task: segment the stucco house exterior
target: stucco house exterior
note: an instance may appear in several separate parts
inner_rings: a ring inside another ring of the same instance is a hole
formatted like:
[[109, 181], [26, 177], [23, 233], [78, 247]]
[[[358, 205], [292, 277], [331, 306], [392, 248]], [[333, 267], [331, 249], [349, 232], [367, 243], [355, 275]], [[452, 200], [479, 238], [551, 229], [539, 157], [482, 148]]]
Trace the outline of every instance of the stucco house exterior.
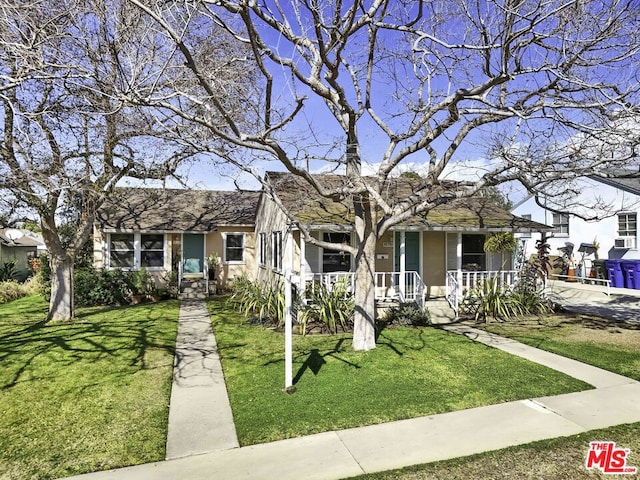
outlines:
[[[403, 301], [416, 301], [447, 296], [453, 304], [453, 296], [476, 280], [491, 272], [500, 272], [513, 280], [512, 255], [488, 254], [484, 252], [483, 245], [488, 235], [500, 232], [517, 232], [528, 234], [548, 227], [538, 223], [522, 219], [500, 208], [485, 198], [471, 198], [443, 205], [425, 214], [419, 214], [391, 229], [378, 241], [376, 251], [376, 297], [380, 300], [393, 298]], [[257, 265], [256, 279], [265, 279], [289, 270], [295, 274], [302, 292], [315, 282], [332, 282], [341, 275], [354, 271], [353, 258], [346, 252], [327, 250], [306, 241], [296, 225], [296, 221], [312, 232], [311, 236], [319, 240], [350, 244], [354, 243], [352, 207], [349, 202], [320, 197], [304, 180], [291, 174], [271, 172], [266, 174], [278, 201], [263, 195], [256, 217]], [[394, 198], [405, 198], [419, 186], [416, 180], [400, 177], [389, 181], [384, 194]], [[338, 175], [316, 175], [315, 179], [329, 187], [345, 181], [345, 177]], [[282, 205], [294, 218], [289, 218], [278, 204]]]
[[253, 191], [211, 191], [170, 189], [120, 188], [98, 211], [94, 231], [94, 267], [99, 268], [146, 269], [161, 283], [171, 271], [193, 279], [214, 280], [208, 278], [207, 257], [214, 252], [219, 256], [221, 262], [214, 276], [218, 286], [225, 286], [229, 280], [253, 269], [255, 262], [254, 233], [255, 219], [260, 193]]
[[[354, 260], [349, 253], [321, 248], [306, 240], [298, 225], [310, 231], [313, 238], [334, 243], [354, 244], [352, 205], [347, 201], [322, 197], [302, 179], [289, 173], [268, 172], [266, 179], [271, 186], [275, 200], [263, 192], [232, 192], [134, 188], [120, 189], [98, 212], [94, 233], [94, 265], [98, 268], [146, 269], [161, 281], [170, 272], [176, 272], [181, 280], [187, 278], [208, 280], [206, 257], [215, 252], [223, 262], [216, 273], [217, 287], [225, 287], [241, 274], [260, 282], [281, 279], [285, 272], [293, 273], [300, 293], [317, 283], [330, 284], [341, 277], [353, 282]], [[532, 233], [549, 227], [513, 215], [484, 198], [471, 198], [443, 205], [423, 215], [419, 214], [386, 232], [378, 242], [376, 250], [376, 295], [379, 300], [414, 301], [421, 303], [426, 299], [448, 297], [453, 304], [454, 297], [485, 275], [501, 273], [507, 282], [515, 278], [511, 254], [488, 254], [482, 249], [487, 236], [499, 232]], [[415, 179], [400, 178], [390, 180], [385, 191], [390, 198], [405, 198], [418, 187]], [[330, 186], [346, 181], [339, 175], [315, 175], [316, 180]]]
[[[551, 255], [562, 255], [561, 248], [573, 245], [573, 256], [577, 270], [587, 277], [596, 254], [585, 252], [584, 265], [580, 265], [584, 259], [580, 248], [581, 244], [596, 245], [599, 259], [640, 259], [638, 235], [638, 218], [640, 211], [640, 178], [636, 172], [616, 170], [617, 171], [603, 171], [601, 175], [583, 179], [577, 185], [578, 194], [569, 207], [558, 205], [554, 198], [529, 197], [517, 204], [511, 211], [516, 215], [553, 226], [553, 231], [545, 238], [551, 249]], [[528, 256], [535, 252], [535, 243], [540, 237], [540, 233], [518, 233]], [[595, 216], [602, 217], [595, 220], [583, 219]]]

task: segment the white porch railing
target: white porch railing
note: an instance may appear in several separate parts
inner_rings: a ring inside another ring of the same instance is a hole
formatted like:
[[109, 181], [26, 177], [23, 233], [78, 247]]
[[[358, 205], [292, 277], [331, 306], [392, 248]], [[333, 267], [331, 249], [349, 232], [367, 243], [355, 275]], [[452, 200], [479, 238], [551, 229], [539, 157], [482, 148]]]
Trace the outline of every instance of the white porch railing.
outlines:
[[460, 302], [467, 292], [485, 280], [490, 280], [497, 277], [501, 290], [512, 287], [516, 283], [519, 274], [519, 270], [478, 271], [463, 271], [453, 270], [447, 272], [446, 283], [446, 297], [457, 318], [459, 311], [459, 306]]
[[[401, 302], [416, 302], [419, 306], [424, 306], [424, 294], [425, 288], [423, 280], [417, 272], [413, 271], [405, 272], [376, 272], [374, 276], [375, 300], [397, 300]], [[333, 272], [331, 273], [310, 273], [301, 276], [300, 290], [305, 300], [309, 299], [321, 285], [330, 291], [332, 286], [338, 282], [346, 282], [348, 292], [354, 292], [355, 272]]]

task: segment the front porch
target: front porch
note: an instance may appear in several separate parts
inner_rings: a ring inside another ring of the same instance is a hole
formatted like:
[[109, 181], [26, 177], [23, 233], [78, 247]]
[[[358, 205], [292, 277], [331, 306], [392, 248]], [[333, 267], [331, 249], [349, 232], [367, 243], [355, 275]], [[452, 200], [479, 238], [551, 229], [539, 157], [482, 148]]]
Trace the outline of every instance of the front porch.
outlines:
[[[376, 272], [374, 278], [375, 296], [376, 302], [383, 302], [387, 304], [409, 303], [414, 302], [421, 307], [427, 306], [429, 301], [436, 300], [427, 296], [427, 289], [420, 275], [414, 271], [404, 272]], [[519, 272], [515, 270], [471, 271], [449, 270], [446, 277], [446, 293], [445, 297], [456, 318], [458, 317], [460, 302], [468, 292], [486, 280], [497, 278], [501, 289], [511, 288], [517, 282]], [[355, 272], [332, 272], [330, 273], [308, 273], [298, 277], [298, 288], [304, 301], [309, 301], [318, 288], [324, 288], [330, 291], [338, 283], [346, 284], [346, 292], [354, 292]]]

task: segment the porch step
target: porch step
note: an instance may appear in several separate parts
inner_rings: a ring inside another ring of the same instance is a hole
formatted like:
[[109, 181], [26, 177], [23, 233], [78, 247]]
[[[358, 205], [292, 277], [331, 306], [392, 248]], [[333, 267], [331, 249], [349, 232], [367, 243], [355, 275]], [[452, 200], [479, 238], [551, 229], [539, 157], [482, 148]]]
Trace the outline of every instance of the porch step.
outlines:
[[455, 321], [455, 313], [446, 299], [438, 298], [433, 299], [428, 299], [425, 303], [426, 308], [429, 310], [432, 324], [446, 324]]
[[205, 279], [201, 278], [184, 278], [181, 283], [180, 288], [180, 292], [178, 296], [179, 299], [206, 299], [207, 295], [207, 283]]
[[182, 300], [191, 299], [199, 299], [203, 300], [207, 298], [207, 294], [203, 292], [190, 292], [188, 293], [182, 293], [178, 294], [178, 299]]

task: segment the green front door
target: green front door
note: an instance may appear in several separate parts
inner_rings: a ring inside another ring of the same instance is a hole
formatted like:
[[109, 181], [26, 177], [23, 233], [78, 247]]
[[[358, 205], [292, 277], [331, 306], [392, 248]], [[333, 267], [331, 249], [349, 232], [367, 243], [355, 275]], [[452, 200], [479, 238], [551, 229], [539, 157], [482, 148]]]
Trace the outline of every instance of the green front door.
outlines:
[[[404, 270], [401, 267], [401, 257], [400, 252], [401, 248], [401, 232], [395, 232], [395, 271], [399, 273], [402, 269], [405, 272], [416, 272], [420, 273], [420, 243], [419, 232], [405, 232]], [[417, 291], [416, 279], [413, 275], [405, 274], [404, 276], [398, 275], [397, 281], [401, 292], [404, 298], [410, 298], [414, 299]]]
[[185, 275], [192, 274], [202, 274], [204, 266], [204, 234], [183, 234], [183, 270]]
[[[404, 271], [413, 271], [420, 272], [420, 253], [419, 249], [420, 247], [419, 232], [405, 232], [405, 260]], [[395, 271], [401, 271], [400, 258], [400, 245], [401, 241], [400, 236], [400, 232], [395, 232]]]

